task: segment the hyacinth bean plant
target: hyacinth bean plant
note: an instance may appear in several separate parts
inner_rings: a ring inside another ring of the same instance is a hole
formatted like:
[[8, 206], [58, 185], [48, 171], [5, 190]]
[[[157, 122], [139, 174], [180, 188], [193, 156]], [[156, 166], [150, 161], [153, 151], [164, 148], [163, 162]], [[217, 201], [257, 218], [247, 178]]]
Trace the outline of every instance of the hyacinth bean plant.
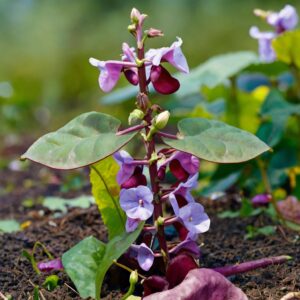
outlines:
[[[86, 238], [63, 255], [61, 264], [60, 260], [54, 260], [52, 269], [51, 263], [39, 263], [40, 269], [49, 271], [57, 267], [65, 269], [82, 297], [100, 298], [101, 286], [107, 271], [114, 264], [130, 272], [130, 287], [124, 298], [133, 294], [135, 285], [141, 278], [144, 290], [143, 296], [149, 299], [163, 299], [172, 295], [150, 297], [152, 293], [178, 287], [187, 274], [186, 284], [191, 286], [191, 291], [181, 290], [186, 294], [179, 299], [191, 299], [188, 294], [193, 294], [200, 276], [200, 272], [189, 273], [193, 269], [199, 269], [197, 262], [200, 256], [200, 251], [197, 241], [199, 235], [208, 231], [210, 226], [210, 220], [202, 205], [193, 198], [192, 191], [197, 187], [200, 159], [221, 163], [235, 163], [249, 160], [268, 150], [268, 146], [254, 135], [218, 121], [196, 118], [189, 118], [181, 120], [178, 125], [179, 133], [173, 134], [163, 131], [169, 121], [170, 113], [163, 109], [163, 104], [152, 103], [149, 97], [148, 88], [151, 84], [158, 94], [173, 94], [181, 87], [179, 81], [168, 72], [166, 65], [170, 64], [180, 72], [189, 73], [189, 67], [181, 49], [182, 41], [179, 37], [171, 46], [145, 51], [145, 44], [151, 38], [162, 37], [162, 31], [154, 28], [144, 31], [143, 24], [147, 16], [134, 8], [131, 13], [131, 23], [128, 28], [137, 43], [135, 48], [123, 42], [121, 60], [111, 60], [103, 61], [90, 57], [90, 64], [100, 70], [99, 85], [104, 92], [109, 92], [114, 88], [123, 73], [130, 84], [138, 86], [136, 101], [136, 107], [129, 116], [129, 127], [119, 131], [120, 121], [109, 115], [97, 112], [86, 113], [79, 116], [60, 129], [42, 137], [30, 147], [23, 157], [50, 167], [64, 170], [90, 166], [93, 192], [104, 222], [108, 230], [109, 240], [107, 244], [92, 237]], [[209, 270], [203, 275], [205, 269], [201, 269], [202, 282], [208, 279], [210, 275], [220, 279], [220, 287], [212, 287], [216, 291], [222, 287], [224, 295], [231, 289], [232, 299], [246, 299], [242, 292], [235, 288], [227, 281], [221, 282], [223, 277], [219, 273], [227, 276], [271, 263], [285, 261], [287, 256], [252, 264], [241, 265], [237, 268]], [[135, 137], [140, 138], [145, 148], [145, 155], [141, 158], [135, 158], [121, 148]], [[167, 179], [167, 174], [172, 174], [174, 180], [170, 183]], [[162, 143], [166, 146], [158, 147]]]

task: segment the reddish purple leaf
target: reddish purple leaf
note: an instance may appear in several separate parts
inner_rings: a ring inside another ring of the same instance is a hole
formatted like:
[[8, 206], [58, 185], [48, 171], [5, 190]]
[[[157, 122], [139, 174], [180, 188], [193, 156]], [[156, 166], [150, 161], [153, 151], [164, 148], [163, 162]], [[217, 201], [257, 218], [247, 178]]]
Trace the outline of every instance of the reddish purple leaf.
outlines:
[[164, 291], [168, 289], [169, 285], [168, 281], [164, 278], [163, 277], [154, 275], [155, 276], [151, 276], [144, 280], [143, 284], [144, 290], [144, 297], [152, 294], [155, 293]]
[[155, 293], [143, 298], [145, 300], [214, 300], [248, 300], [247, 296], [238, 288], [236, 287], [221, 274], [209, 269], [201, 268], [199, 269], [195, 269], [190, 271], [186, 277], [183, 282], [174, 288], [166, 291]]

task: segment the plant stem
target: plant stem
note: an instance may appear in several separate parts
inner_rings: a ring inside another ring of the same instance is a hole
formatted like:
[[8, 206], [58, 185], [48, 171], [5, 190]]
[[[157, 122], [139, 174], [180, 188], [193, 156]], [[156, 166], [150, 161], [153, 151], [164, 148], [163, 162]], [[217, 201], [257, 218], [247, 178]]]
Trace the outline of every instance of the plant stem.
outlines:
[[[149, 166], [149, 171], [152, 190], [153, 194], [154, 204], [154, 211], [153, 218], [154, 223], [159, 217], [163, 216], [162, 205], [160, 197], [160, 189], [158, 177], [157, 162], [153, 161]], [[159, 244], [161, 250], [164, 258], [165, 266], [166, 267], [168, 263], [169, 257], [168, 249], [163, 226], [157, 226], [157, 237]], [[140, 94], [148, 94], [145, 66], [143, 63], [138, 69], [139, 84]], [[155, 145], [154, 134], [149, 142], [145, 143], [147, 154], [147, 158], [150, 162], [150, 160], [155, 152]], [[148, 125], [150, 124], [152, 119], [152, 109], [148, 108], [147, 112], [144, 118]], [[138, 59], [143, 61], [144, 57], [144, 46], [140, 48], [138, 46]], [[150, 130], [150, 125], [145, 127], [146, 135], [147, 136]]]
[[141, 130], [141, 129], [145, 128], [146, 124], [138, 124], [140, 125], [136, 125], [125, 129], [121, 131], [119, 131], [115, 134], [118, 136], [127, 134], [132, 132]]
[[262, 158], [257, 158], [257, 163], [261, 173], [262, 178], [265, 188], [266, 192], [271, 196], [271, 202], [274, 208], [279, 219], [284, 223], [285, 223], [285, 220], [282, 214], [277, 205], [277, 203], [273, 195], [271, 185], [268, 176], [265, 166], [264, 162], [260, 159]]
[[177, 140], [179, 138], [175, 135], [171, 134], [159, 131], [159, 132], [156, 133], [159, 135], [159, 136], [168, 138]]
[[[125, 265], [124, 265], [120, 263], [115, 260], [113, 260], [113, 263], [119, 267], [122, 268], [131, 273], [131, 272], [135, 271], [133, 270]], [[138, 273], [138, 276], [142, 278], [143, 279], [144, 279], [148, 278]]]

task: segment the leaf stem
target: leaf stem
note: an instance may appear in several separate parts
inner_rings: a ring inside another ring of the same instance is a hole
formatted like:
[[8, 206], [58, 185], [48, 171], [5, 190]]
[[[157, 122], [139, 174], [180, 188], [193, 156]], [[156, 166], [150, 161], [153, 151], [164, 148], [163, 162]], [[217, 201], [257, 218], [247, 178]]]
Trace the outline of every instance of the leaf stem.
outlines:
[[[131, 273], [131, 272], [135, 271], [133, 270], [125, 265], [124, 265], [120, 263], [115, 260], [113, 260], [113, 263], [119, 267], [122, 268], [127, 271]], [[138, 273], [137, 273], [140, 278], [144, 279], [148, 278], [144, 276]]]
[[117, 132], [116, 135], [119, 136], [123, 135], [136, 131], [138, 131], [146, 127], [148, 125], [146, 124], [138, 124], [140, 125], [136, 125], [125, 129]]
[[159, 135], [159, 136], [168, 138], [177, 140], [178, 139], [177, 135], [172, 134], [164, 132], [159, 131], [159, 132], [156, 133]]

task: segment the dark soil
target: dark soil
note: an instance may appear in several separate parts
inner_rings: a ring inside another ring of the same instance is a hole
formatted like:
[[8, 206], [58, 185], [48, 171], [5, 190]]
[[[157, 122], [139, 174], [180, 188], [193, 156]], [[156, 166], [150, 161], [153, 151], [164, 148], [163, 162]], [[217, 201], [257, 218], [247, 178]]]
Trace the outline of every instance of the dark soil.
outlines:
[[[17, 172], [6, 169], [0, 172], [0, 219], [15, 218], [22, 222], [28, 220], [32, 222], [28, 228], [18, 233], [0, 235], [0, 291], [4, 294], [10, 294], [16, 299], [30, 299], [33, 294], [33, 284], [41, 285], [46, 276], [36, 276], [29, 262], [21, 256], [22, 249], [31, 250], [36, 241], [43, 242], [55, 257], [60, 257], [64, 252], [84, 238], [91, 235], [104, 241], [107, 239], [106, 232], [95, 205], [88, 209], [72, 209], [66, 215], [56, 219], [53, 218], [53, 213], [41, 206], [38, 201], [31, 207], [27, 208], [22, 205], [22, 200], [30, 198], [37, 200], [40, 196], [51, 195], [62, 195], [67, 198], [89, 192], [87, 170], [82, 173], [58, 172], [53, 172], [35, 165], [30, 167], [26, 170]], [[226, 203], [219, 202], [216, 206], [208, 203], [208, 212], [212, 220], [211, 230], [203, 235], [200, 240], [203, 244], [201, 248], [202, 254], [201, 265], [205, 267], [216, 267], [266, 257], [281, 255], [290, 255], [295, 259], [279, 266], [271, 266], [244, 274], [230, 277], [230, 280], [247, 294], [250, 299], [273, 300], [279, 299], [289, 292], [300, 291], [300, 278], [298, 274], [300, 265], [300, 239], [298, 233], [279, 227], [276, 235], [258, 237], [252, 240], [245, 240], [244, 237], [247, 225], [267, 225], [272, 223], [265, 217], [261, 217], [242, 219], [219, 219], [215, 214], [229, 204], [228, 198]], [[59, 272], [60, 286], [51, 293], [41, 289], [45, 299], [80, 299], [76, 292], [72, 283], [63, 272]], [[62, 194], [60, 186], [70, 176], [79, 175], [84, 179], [80, 188], [71, 188]], [[102, 291], [106, 299], [120, 299], [119, 287], [111, 287], [107, 285], [108, 277]], [[38, 253], [37, 259], [47, 258]], [[117, 290], [109, 294], [108, 290]]]

